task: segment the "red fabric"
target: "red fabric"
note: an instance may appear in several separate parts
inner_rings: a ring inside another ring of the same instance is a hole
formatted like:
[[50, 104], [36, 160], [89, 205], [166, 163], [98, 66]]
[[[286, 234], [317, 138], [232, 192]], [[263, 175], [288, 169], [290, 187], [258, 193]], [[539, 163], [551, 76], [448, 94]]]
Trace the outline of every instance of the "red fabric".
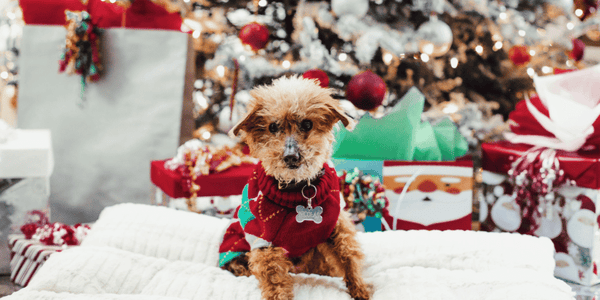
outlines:
[[472, 156], [468, 155], [466, 156], [460, 157], [453, 161], [417, 161], [419, 162], [411, 161], [384, 160], [383, 165], [384, 167], [393, 166], [405, 166], [416, 165], [437, 166], [441, 166], [464, 167], [473, 167], [473, 161]]
[[[596, 148], [588, 150], [581, 150], [577, 152], [570, 152], [557, 150], [557, 156], [561, 168], [565, 173], [568, 179], [574, 180], [577, 186], [595, 189], [600, 189], [600, 149]], [[511, 167], [512, 162], [522, 156], [532, 146], [520, 144], [513, 144], [507, 141], [502, 141], [491, 143], [484, 143], [482, 146], [482, 166], [484, 170], [496, 173], [506, 174]]]
[[[395, 230], [471, 230], [471, 217], [472, 219], [471, 213], [467, 215], [458, 219], [445, 222], [437, 223], [429, 225], [425, 225], [409, 221], [398, 219]], [[388, 210], [384, 210], [382, 214], [386, 221], [391, 227], [393, 223], [393, 217], [389, 215]], [[382, 224], [382, 230], [385, 231], [385, 228]]]
[[[514, 111], [509, 114], [509, 119], [515, 123], [510, 126], [512, 132], [518, 135], [534, 135], [550, 137], [556, 137], [551, 133], [543, 128], [541, 124], [536, 120], [528, 109], [525, 101], [520, 101], [516, 106]], [[600, 117], [593, 124], [594, 132], [588, 139], [583, 147], [597, 146], [600, 145]], [[543, 104], [537, 95], [530, 99], [532, 105], [538, 109], [538, 111], [548, 117], [549, 113], [548, 109]]]
[[[26, 24], [31, 25], [66, 25], [65, 10], [78, 11], [86, 10], [90, 13], [93, 25], [103, 28], [121, 27], [143, 29], [161, 29], [178, 31], [181, 29], [182, 19], [178, 12], [170, 13], [158, 5], [148, 0], [136, 0], [126, 12], [122, 7], [108, 1], [94, 0], [89, 0], [87, 5], [83, 5], [80, 0], [19, 0], [23, 13], [23, 17]], [[123, 17], [126, 21], [123, 25]]]
[[[253, 171], [255, 165], [249, 164], [245, 164], [240, 166], [230, 168], [222, 172], [198, 177], [196, 182], [200, 187], [197, 196], [201, 197], [208, 196], [221, 196], [240, 195], [245, 185]], [[180, 173], [173, 170], [166, 169], [164, 166], [165, 160], [151, 161], [151, 182], [172, 198], [189, 198], [191, 195], [188, 188], [185, 185], [183, 178]]]
[[[235, 222], [228, 228], [219, 252], [246, 252], [251, 250], [250, 246], [245, 240], [241, 241], [244, 233], [253, 235], [263, 239], [275, 246], [281, 247], [287, 251], [289, 257], [296, 257], [300, 256], [310, 249], [327, 240], [330, 236], [337, 222], [340, 211], [339, 184], [335, 170], [324, 164], [325, 173], [314, 184], [317, 188], [317, 194], [312, 202], [313, 208], [319, 206], [323, 208], [322, 222], [317, 224], [312, 221], [305, 221], [299, 224], [296, 220], [296, 205], [307, 206], [307, 201], [302, 195], [300, 189], [285, 192], [278, 189], [277, 181], [273, 177], [266, 175], [261, 165], [257, 165], [254, 176], [248, 182], [248, 195], [249, 199], [257, 198], [249, 202], [250, 211], [255, 218], [247, 223], [242, 232], [240, 222]], [[305, 190], [307, 197], [309, 191]]]

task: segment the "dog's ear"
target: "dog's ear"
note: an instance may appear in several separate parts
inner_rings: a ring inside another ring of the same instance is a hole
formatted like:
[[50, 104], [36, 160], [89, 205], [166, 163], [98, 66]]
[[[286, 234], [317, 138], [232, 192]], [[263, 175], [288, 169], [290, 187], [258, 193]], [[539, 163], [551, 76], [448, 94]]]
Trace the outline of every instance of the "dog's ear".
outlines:
[[258, 111], [260, 108], [257, 104], [245, 117], [245, 118], [237, 123], [228, 133], [228, 134], [231, 138], [235, 138], [239, 133], [240, 130], [245, 128], [246, 127], [252, 122], [256, 120], [256, 115]]
[[337, 104], [331, 105], [332, 104], [327, 104], [326, 106], [335, 117], [337, 120], [342, 121], [344, 127], [350, 131], [354, 129], [357, 122], [352, 118], [345, 113]]

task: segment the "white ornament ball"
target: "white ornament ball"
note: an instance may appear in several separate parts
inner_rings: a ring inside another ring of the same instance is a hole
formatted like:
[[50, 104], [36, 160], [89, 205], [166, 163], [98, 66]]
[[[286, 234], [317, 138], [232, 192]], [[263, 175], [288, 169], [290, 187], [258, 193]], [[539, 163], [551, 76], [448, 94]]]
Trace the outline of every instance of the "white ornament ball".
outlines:
[[233, 116], [231, 116], [231, 121], [230, 118], [230, 113], [231, 111], [229, 106], [225, 106], [219, 114], [218, 118], [219, 122], [218, 123], [217, 128], [220, 132], [227, 133], [239, 122], [241, 114], [240, 115], [239, 110], [236, 105], [233, 110]]
[[499, 198], [493, 206], [491, 210], [491, 217], [495, 225], [505, 231], [510, 231], [508, 232], [516, 231], [520, 227], [522, 219], [521, 214], [520, 208], [511, 196], [506, 195]]
[[346, 15], [350, 15], [354, 16], [358, 18], [363, 18], [367, 14], [369, 6], [369, 0], [332, 0], [331, 4], [332, 10], [335, 14], [339, 17]]
[[569, 220], [567, 224], [567, 231], [568, 235], [572, 242], [582, 247], [587, 248], [591, 248], [593, 244], [594, 234], [594, 226], [596, 226], [596, 218], [595, 214], [591, 211], [586, 209], [582, 209], [575, 213]]
[[539, 228], [533, 233], [537, 236], [543, 237], [547, 237], [553, 239], [559, 236], [562, 231], [562, 222], [557, 210], [554, 210], [551, 217], [542, 217], [540, 223]]
[[437, 57], [445, 55], [449, 51], [453, 41], [453, 35], [450, 26], [433, 16], [430, 20], [422, 24], [419, 28], [417, 32], [419, 39], [419, 46], [420, 52], [433, 57]]

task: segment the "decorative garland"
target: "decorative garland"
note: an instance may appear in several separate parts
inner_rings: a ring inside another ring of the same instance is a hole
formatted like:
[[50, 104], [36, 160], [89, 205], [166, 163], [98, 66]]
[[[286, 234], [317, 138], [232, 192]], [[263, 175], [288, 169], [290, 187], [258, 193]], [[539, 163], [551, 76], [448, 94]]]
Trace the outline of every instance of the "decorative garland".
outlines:
[[49, 223], [47, 216], [43, 211], [35, 210], [28, 213], [29, 217], [31, 221], [20, 228], [26, 239], [31, 239], [49, 246], [68, 246], [79, 245], [81, 242], [87, 235], [91, 227], [87, 225], [78, 224], [71, 226], [60, 223]]
[[345, 169], [337, 173], [340, 180], [340, 189], [348, 209], [350, 213], [358, 216], [358, 223], [362, 222], [368, 216], [373, 216], [377, 218], [382, 218], [382, 210], [390, 204], [385, 194], [385, 188], [377, 177], [373, 177], [364, 174], [357, 168], [356, 168], [349, 174]]
[[81, 99], [83, 104], [85, 98], [85, 88], [87, 82], [94, 82], [99, 80], [99, 71], [101, 68], [99, 50], [99, 30], [91, 23], [91, 19], [89, 13], [85, 11], [77, 12], [67, 11], [65, 12], [67, 23], [66, 27], [67, 32], [64, 52], [59, 63], [59, 73], [67, 72], [70, 75], [76, 74], [81, 75]]
[[178, 154], [172, 159], [165, 162], [165, 168], [176, 171], [182, 176], [185, 186], [189, 189], [191, 197], [186, 200], [189, 211], [198, 212], [196, 208], [196, 200], [198, 192], [202, 187], [195, 183], [198, 176], [207, 175], [221, 172], [231, 167], [238, 166], [242, 164], [256, 164], [258, 160], [244, 153], [240, 147], [231, 148], [225, 145], [217, 147], [209, 145], [205, 145], [199, 140], [193, 139], [178, 148]]

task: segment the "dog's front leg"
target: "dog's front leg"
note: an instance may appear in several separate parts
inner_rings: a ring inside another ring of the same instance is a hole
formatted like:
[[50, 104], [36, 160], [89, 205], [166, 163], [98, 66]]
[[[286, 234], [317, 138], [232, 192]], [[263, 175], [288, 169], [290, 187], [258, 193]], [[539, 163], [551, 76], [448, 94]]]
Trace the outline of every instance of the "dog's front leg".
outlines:
[[251, 272], [258, 279], [263, 298], [267, 300], [289, 300], [293, 299], [293, 286], [294, 282], [290, 272], [293, 266], [293, 264], [285, 254], [285, 250], [279, 247], [268, 247], [252, 250], [249, 254], [249, 264]]
[[332, 240], [333, 251], [341, 263], [341, 267], [343, 270], [345, 282], [351, 297], [358, 300], [365, 300], [369, 299], [372, 291], [372, 286], [366, 283], [362, 277], [362, 266], [364, 255], [358, 242], [355, 238], [356, 232], [354, 225], [345, 211], [341, 213], [331, 238]]

